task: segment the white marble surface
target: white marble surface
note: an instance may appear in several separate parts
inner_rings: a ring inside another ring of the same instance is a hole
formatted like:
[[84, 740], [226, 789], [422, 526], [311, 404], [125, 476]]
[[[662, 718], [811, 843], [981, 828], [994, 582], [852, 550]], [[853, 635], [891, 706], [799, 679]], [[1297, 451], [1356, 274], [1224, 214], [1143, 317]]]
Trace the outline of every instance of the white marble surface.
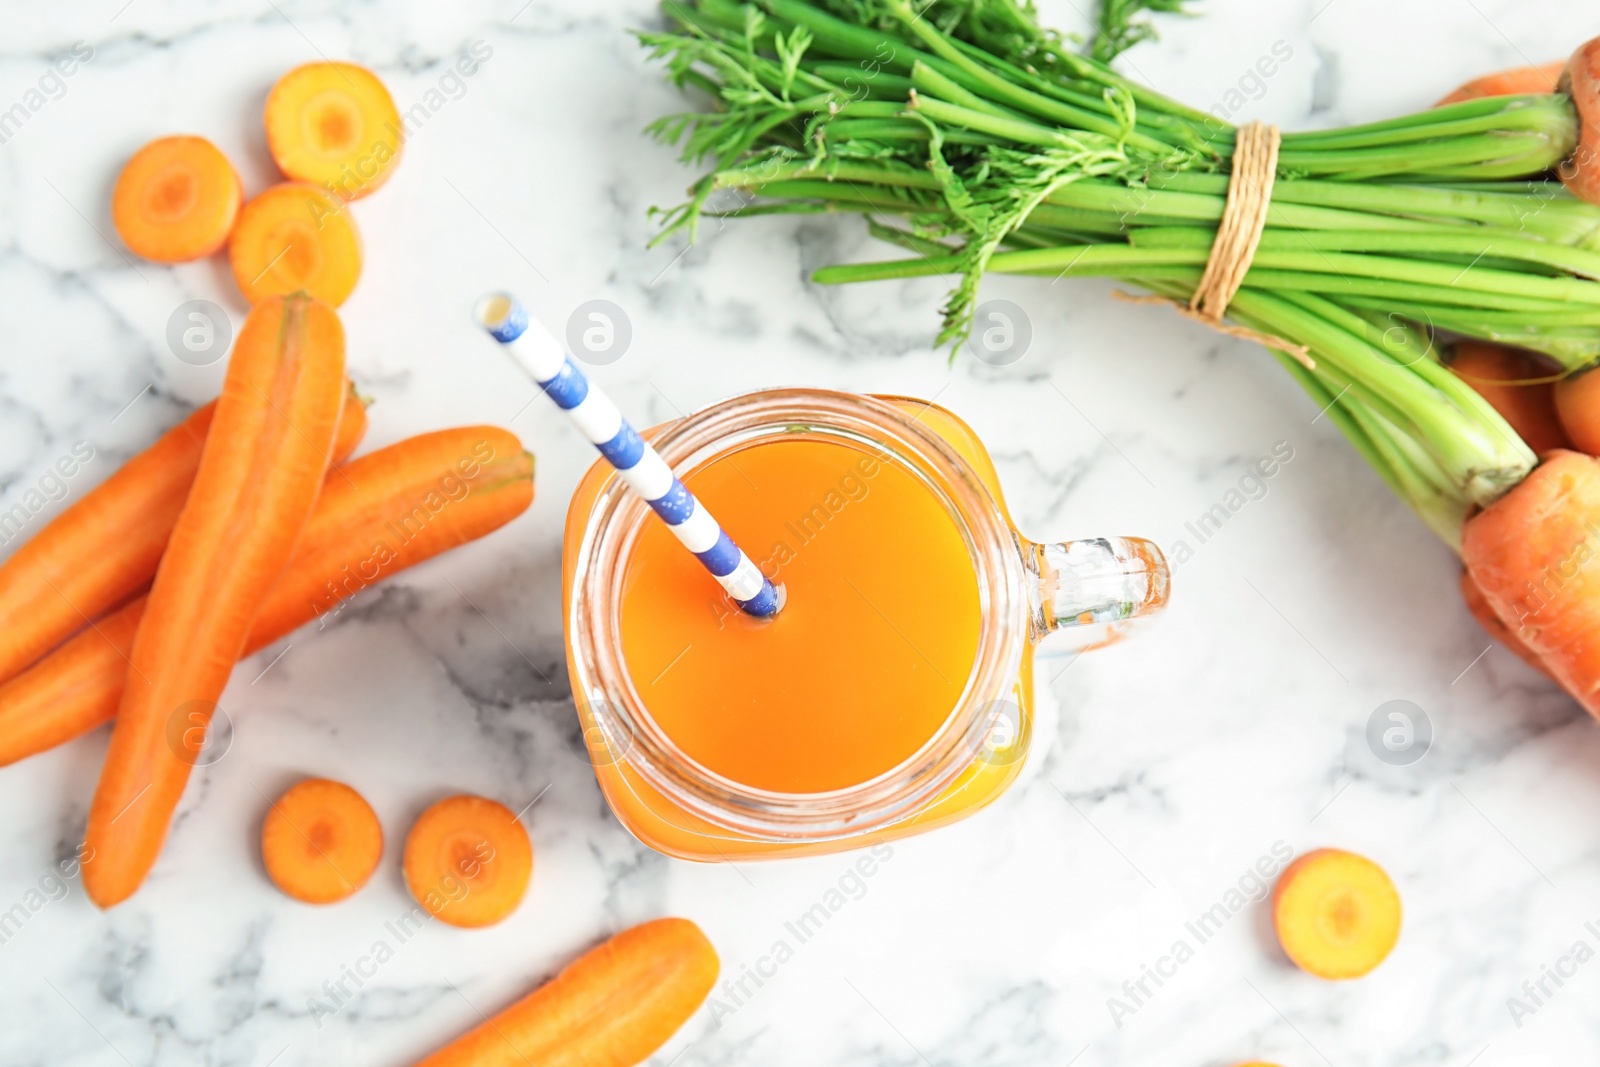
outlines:
[[[272, 180], [258, 115], [267, 86], [287, 67], [325, 54], [371, 65], [405, 108], [439, 86], [456, 54], [482, 40], [493, 55], [414, 137], [390, 186], [355, 207], [369, 262], [346, 312], [353, 377], [375, 401], [368, 447], [453, 423], [510, 420], [539, 456], [538, 501], [515, 525], [364, 596], [333, 628], [284, 641], [240, 668], [226, 698], [237, 732], [227, 758], [194, 778], [155, 874], [134, 900], [104, 915], [52, 870], [78, 839], [106, 739], [103, 732], [0, 773], [0, 907], [45, 900], [0, 947], [0, 1065], [401, 1065], [471, 1025], [607, 933], [648, 917], [681, 913], [704, 925], [736, 979], [847, 869], [848, 857], [733, 867], [671, 862], [637, 845], [608, 813], [582, 758], [561, 660], [558, 533], [567, 495], [592, 454], [476, 335], [464, 311], [485, 287], [512, 286], [555, 329], [585, 299], [613, 299], [632, 318], [633, 349], [597, 375], [641, 424], [743, 389], [787, 382], [937, 396], [986, 436], [1020, 523], [1035, 538], [1136, 532], [1170, 544], [1279, 441], [1295, 458], [1178, 572], [1171, 612], [1133, 641], [1077, 660], [1046, 655], [1041, 670], [1055, 701], [1026, 779], [990, 810], [956, 827], [905, 842], [819, 936], [730, 1013], [704, 1011], [657, 1057], [657, 1064], [1219, 1065], [1257, 1057], [1295, 1065], [1580, 1063], [1600, 1059], [1600, 964], [1586, 964], [1533, 1015], [1514, 1020], [1506, 1003], [1600, 921], [1600, 736], [1572, 704], [1484, 636], [1457, 603], [1454, 564], [1263, 353], [1154, 309], [1113, 303], [1105, 284], [996, 279], [986, 290], [1025, 306], [1037, 333], [1028, 356], [1004, 370], [931, 351], [940, 280], [826, 292], [803, 280], [813, 266], [871, 251], [855, 223], [761, 219], [710, 231], [700, 247], [647, 249], [649, 205], [674, 203], [691, 175], [638, 130], [679, 103], [624, 31], [655, 20], [647, 0], [540, 0], [453, 4], [4, 0], [0, 10], [0, 109], [26, 98], [56, 56], [86, 41], [92, 57], [0, 149], [0, 505], [8, 506], [79, 440], [99, 457], [70, 483], [75, 496], [217, 388], [219, 368], [180, 364], [163, 341], [171, 309], [197, 296], [243, 311], [223, 264], [133, 265], [108, 239], [107, 194], [119, 163], [146, 138], [181, 130], [208, 135], [237, 162], [252, 192]], [[1370, 119], [1425, 105], [1467, 75], [1559, 56], [1600, 28], [1586, 0], [1210, 0], [1203, 19], [1165, 21], [1164, 39], [1125, 56], [1125, 68], [1190, 101], [1298, 126]], [[393, 856], [410, 818], [439, 795], [464, 788], [526, 806], [538, 860], [530, 896], [514, 918], [484, 933], [431, 927], [410, 942], [332, 1019], [308, 1006], [409, 904]], [[1334, 986], [1294, 971], [1274, 947], [1261, 903], [1250, 903], [1202, 945], [1185, 929], [1278, 844], [1351, 847], [1384, 863], [1404, 894], [1406, 925], [1393, 957], [1366, 980]], [[266, 797], [306, 772], [349, 780], [375, 803], [392, 848], [374, 883], [345, 905], [313, 910], [286, 900], [264, 878], [254, 844]], [[1406, 770], [1376, 765], [1362, 740], [1369, 713], [1396, 697], [1425, 707], [1438, 735], [1432, 753]], [[1184, 938], [1196, 952], [1134, 1012], [1115, 1020], [1107, 1004]], [[1293, 54], [1259, 89], [1246, 71], [1278, 41]], [[1047, 17], [1076, 26], [1071, 0], [1052, 1]]]

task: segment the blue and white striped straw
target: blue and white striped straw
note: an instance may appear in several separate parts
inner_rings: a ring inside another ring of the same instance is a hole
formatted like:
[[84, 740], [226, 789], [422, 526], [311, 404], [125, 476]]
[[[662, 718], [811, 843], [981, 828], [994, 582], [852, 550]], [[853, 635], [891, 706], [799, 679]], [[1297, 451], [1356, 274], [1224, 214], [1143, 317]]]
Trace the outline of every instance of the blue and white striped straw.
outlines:
[[474, 309], [474, 317], [572, 420], [617, 471], [620, 478], [647, 502], [682, 544], [691, 551], [746, 613], [759, 618], [774, 616], [781, 606], [780, 594], [745, 553], [739, 549], [654, 450], [622, 416], [619, 410], [585, 375], [549, 332], [530, 320], [524, 308], [510, 295], [496, 292], [480, 299]]

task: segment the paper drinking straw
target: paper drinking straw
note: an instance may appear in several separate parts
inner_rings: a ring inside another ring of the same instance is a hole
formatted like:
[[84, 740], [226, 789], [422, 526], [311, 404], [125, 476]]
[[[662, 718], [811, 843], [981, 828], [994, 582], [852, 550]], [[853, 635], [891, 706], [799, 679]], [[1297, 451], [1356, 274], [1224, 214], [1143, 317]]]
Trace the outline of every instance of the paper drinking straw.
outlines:
[[778, 591], [679, 480], [656, 452], [622, 416], [618, 408], [594, 385], [544, 328], [530, 319], [520, 304], [506, 293], [484, 295], [474, 307], [474, 317], [570, 418], [617, 472], [621, 479], [640, 495], [746, 613], [756, 617], [773, 617], [782, 605]]

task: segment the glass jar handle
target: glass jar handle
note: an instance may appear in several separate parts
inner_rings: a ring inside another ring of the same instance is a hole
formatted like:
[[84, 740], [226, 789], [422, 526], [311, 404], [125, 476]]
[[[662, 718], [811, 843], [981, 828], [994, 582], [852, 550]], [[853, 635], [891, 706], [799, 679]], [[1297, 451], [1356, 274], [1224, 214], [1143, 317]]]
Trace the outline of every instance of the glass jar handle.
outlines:
[[1035, 581], [1032, 628], [1035, 641], [1054, 631], [1068, 629], [1078, 647], [1091, 648], [1118, 640], [1136, 619], [1158, 613], [1166, 604], [1170, 589], [1170, 573], [1164, 554], [1154, 542], [1140, 538], [1093, 538], [1059, 543], [1039, 544], [1023, 541], [1019, 542], [1027, 569]]

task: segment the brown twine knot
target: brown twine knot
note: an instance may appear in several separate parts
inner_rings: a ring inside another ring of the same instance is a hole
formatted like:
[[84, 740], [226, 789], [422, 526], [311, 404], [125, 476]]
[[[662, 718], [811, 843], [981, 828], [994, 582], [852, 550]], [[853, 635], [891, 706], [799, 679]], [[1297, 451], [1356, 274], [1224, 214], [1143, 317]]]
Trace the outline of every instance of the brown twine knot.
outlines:
[[1250, 340], [1285, 353], [1312, 369], [1316, 366], [1306, 346], [1222, 320], [1224, 314], [1245, 279], [1264, 232], [1275, 176], [1281, 136], [1278, 127], [1252, 122], [1238, 128], [1226, 202], [1202, 277], [1187, 305], [1161, 296], [1139, 297], [1117, 291], [1116, 298], [1135, 303], [1170, 304], [1182, 314], [1230, 336]]

